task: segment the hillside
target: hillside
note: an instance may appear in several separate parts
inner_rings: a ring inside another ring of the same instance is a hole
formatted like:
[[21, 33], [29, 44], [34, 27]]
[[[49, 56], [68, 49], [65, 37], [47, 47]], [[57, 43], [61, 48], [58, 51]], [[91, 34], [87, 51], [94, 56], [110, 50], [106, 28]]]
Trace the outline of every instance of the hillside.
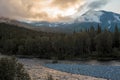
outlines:
[[115, 30], [114, 32], [110, 32], [106, 30], [104, 31], [101, 30], [101, 27], [98, 27], [96, 31], [93, 26], [87, 31], [83, 31], [78, 33], [74, 32], [73, 34], [52, 33], [36, 31], [27, 29], [22, 27], [19, 27], [15, 25], [6, 23], [0, 23], [0, 52], [7, 55], [21, 55], [25, 57], [26, 56], [30, 56], [47, 59], [81, 59], [95, 59], [102, 60], [100, 59], [107, 60], [116, 59], [118, 60], [120, 56], [120, 33], [116, 25]]

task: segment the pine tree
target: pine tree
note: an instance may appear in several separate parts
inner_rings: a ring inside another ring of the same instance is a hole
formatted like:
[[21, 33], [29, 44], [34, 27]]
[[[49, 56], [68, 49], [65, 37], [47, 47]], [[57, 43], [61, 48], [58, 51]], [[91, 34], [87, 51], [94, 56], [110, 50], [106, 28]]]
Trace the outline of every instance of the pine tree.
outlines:
[[119, 48], [120, 46], [120, 39], [119, 35], [120, 37], [119, 31], [117, 26], [116, 24], [115, 29], [113, 35], [113, 47]]
[[100, 34], [102, 30], [101, 31], [101, 27], [99, 23], [97, 29], [97, 34]]
[[93, 53], [91, 52], [95, 51], [95, 45], [94, 38], [96, 34], [95, 33], [95, 29], [92, 25], [89, 31], [90, 41], [90, 52]]
[[110, 33], [106, 31], [100, 34], [96, 37], [96, 49], [99, 54], [100, 52], [100, 55], [104, 56], [109, 55], [110, 52], [111, 54], [112, 48], [112, 38]]

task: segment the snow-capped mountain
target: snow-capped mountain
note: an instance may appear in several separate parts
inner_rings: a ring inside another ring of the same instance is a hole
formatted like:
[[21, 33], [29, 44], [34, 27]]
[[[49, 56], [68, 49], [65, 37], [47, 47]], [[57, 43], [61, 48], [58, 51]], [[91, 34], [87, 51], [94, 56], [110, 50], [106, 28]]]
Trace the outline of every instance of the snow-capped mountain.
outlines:
[[114, 13], [115, 12], [101, 11], [95, 11], [91, 10], [89, 11], [88, 11], [82, 15], [76, 18], [74, 21], [70, 22], [63, 22], [65, 23], [61, 22], [54, 22], [52, 23], [44, 21], [42, 22], [31, 22], [27, 23], [37, 27], [43, 27], [41, 28], [45, 27], [49, 27], [50, 29], [50, 27], [55, 29], [55, 27], [59, 27], [59, 29], [61, 28], [67, 30], [65, 31], [69, 30], [70, 32], [75, 30], [80, 31], [78, 30], [82, 29], [91, 28], [89, 27], [94, 26], [96, 29], [99, 23], [101, 27], [104, 31], [104, 29], [108, 29], [112, 31], [113, 31], [116, 24], [117, 24], [120, 29], [120, 14]]
[[120, 14], [115, 13], [111, 12], [103, 11], [89, 11], [87, 12], [78, 18], [77, 18], [76, 22], [80, 23], [79, 22], [82, 24], [84, 23], [88, 24], [86, 23], [93, 24], [94, 27], [94, 24], [100, 24], [103, 29], [105, 28], [109, 29], [113, 29], [116, 24], [117, 24], [119, 28], [120, 24]]
[[77, 21], [80, 22], [95, 22], [100, 23], [100, 17], [105, 13], [101, 11], [89, 11], [85, 13], [81, 16], [77, 18]]
[[120, 14], [115, 13], [111, 12], [103, 11], [89, 11], [87, 12], [78, 18], [76, 19], [80, 22], [93, 22], [100, 23], [104, 23], [104, 21], [116, 22], [120, 22]]

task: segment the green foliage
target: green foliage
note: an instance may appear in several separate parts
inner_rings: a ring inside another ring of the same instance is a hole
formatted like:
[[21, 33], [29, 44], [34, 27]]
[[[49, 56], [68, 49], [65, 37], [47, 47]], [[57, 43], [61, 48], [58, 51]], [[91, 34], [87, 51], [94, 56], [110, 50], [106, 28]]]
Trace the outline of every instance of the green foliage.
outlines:
[[[117, 57], [113, 57], [119, 55], [117, 52], [120, 52], [120, 33], [116, 25], [115, 30], [114, 32], [110, 32], [106, 30], [104, 31], [102, 31], [100, 24], [96, 30], [95, 27], [91, 26], [91, 28], [81, 32], [75, 32], [72, 34], [53, 33], [41, 32], [31, 30], [16, 26], [3, 23], [0, 23], [0, 52], [4, 53], [2, 54], [13, 55], [20, 55], [37, 57], [42, 58], [48, 59], [52, 59], [54, 57], [58, 59], [73, 59], [78, 58], [76, 59], [84, 58], [97, 59], [98, 57], [101, 58], [111, 58], [120, 59]], [[115, 47], [117, 50], [116, 52], [114, 49]]]
[[17, 62], [15, 58], [1, 58], [0, 61], [0, 80], [31, 80], [29, 76], [24, 69], [22, 64], [18, 63]]

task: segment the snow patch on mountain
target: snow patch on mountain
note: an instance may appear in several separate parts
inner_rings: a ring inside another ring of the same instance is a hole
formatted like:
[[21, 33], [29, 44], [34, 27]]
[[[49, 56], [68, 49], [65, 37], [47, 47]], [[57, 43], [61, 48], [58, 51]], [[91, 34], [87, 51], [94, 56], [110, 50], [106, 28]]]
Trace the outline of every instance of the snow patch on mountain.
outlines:
[[114, 18], [118, 21], [120, 21], [120, 16], [114, 15]]
[[111, 21], [109, 19], [108, 24], [109, 24], [108, 29], [112, 28], [111, 27]]
[[101, 15], [105, 14], [103, 12], [95, 11], [89, 11], [87, 12], [78, 18], [78, 22], [94, 22], [101, 23], [100, 19]]

